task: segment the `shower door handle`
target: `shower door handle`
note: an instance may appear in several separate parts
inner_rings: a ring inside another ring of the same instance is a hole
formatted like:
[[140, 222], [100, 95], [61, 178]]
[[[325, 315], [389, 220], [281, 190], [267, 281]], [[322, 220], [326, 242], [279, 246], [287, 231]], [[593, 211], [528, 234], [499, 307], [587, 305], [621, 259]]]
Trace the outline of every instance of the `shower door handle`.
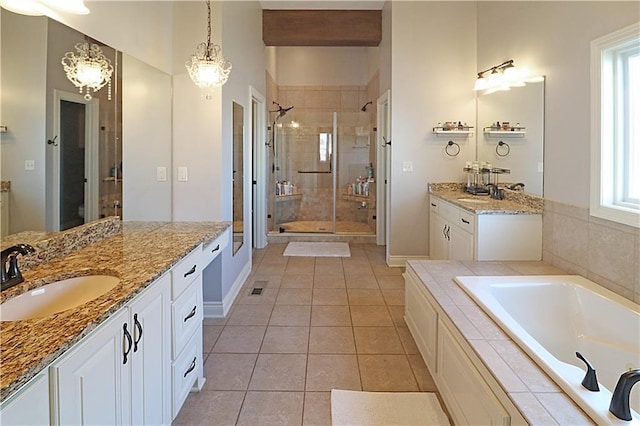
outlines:
[[387, 145], [391, 145], [391, 140], [387, 141], [385, 137], [384, 136], [382, 137], [384, 144], [383, 142], [382, 147], [386, 147]]

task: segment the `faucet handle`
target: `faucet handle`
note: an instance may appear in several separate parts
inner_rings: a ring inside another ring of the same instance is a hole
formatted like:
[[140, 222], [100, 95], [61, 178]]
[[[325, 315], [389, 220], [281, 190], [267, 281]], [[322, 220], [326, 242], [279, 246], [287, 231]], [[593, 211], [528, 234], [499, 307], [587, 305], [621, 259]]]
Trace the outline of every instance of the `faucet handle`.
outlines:
[[576, 351], [576, 357], [583, 361], [586, 365], [587, 369], [586, 373], [581, 383], [583, 387], [593, 392], [599, 392], [599, 387], [596, 375], [596, 372], [589, 361], [580, 353]]

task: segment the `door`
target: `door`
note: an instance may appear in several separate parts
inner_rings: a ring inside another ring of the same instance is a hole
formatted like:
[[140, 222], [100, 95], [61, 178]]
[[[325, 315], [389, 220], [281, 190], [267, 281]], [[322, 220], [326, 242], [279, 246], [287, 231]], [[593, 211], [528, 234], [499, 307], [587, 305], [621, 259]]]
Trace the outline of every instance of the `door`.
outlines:
[[252, 168], [252, 205], [251, 209], [252, 215], [252, 239], [254, 248], [264, 248], [267, 244], [266, 238], [267, 230], [267, 188], [266, 155], [268, 147], [266, 145], [266, 137], [265, 97], [250, 86], [251, 102], [251, 118], [252, 156], [253, 167]]
[[52, 226], [54, 231], [60, 231], [98, 219], [99, 212], [98, 139], [98, 124], [99, 100], [94, 98], [87, 102], [82, 95], [54, 90], [53, 127], [55, 137], [49, 145], [53, 150], [53, 169], [51, 186], [49, 191], [52, 195]]
[[[112, 425], [121, 424], [131, 415], [123, 410], [123, 401], [128, 395], [123, 396], [121, 389], [129, 388], [131, 357], [124, 358], [125, 346], [130, 347], [126, 335], [130, 336], [131, 328], [127, 326], [126, 333], [123, 327], [128, 322], [129, 310], [121, 309], [79, 346], [52, 367], [53, 375], [53, 384], [57, 389], [58, 400], [55, 406], [58, 412], [54, 414], [55, 424], [66, 425], [108, 424]], [[125, 407], [129, 404], [127, 400]]]
[[449, 258], [449, 243], [450, 227], [445, 219], [431, 211], [430, 218], [430, 259], [435, 260], [444, 260]]
[[[388, 240], [389, 218], [389, 207], [390, 169], [391, 146], [390, 115], [390, 92], [387, 90], [377, 101], [377, 133], [376, 154], [378, 174], [376, 222], [377, 245], [386, 245]], [[388, 259], [388, 248], [387, 250], [387, 261]]]

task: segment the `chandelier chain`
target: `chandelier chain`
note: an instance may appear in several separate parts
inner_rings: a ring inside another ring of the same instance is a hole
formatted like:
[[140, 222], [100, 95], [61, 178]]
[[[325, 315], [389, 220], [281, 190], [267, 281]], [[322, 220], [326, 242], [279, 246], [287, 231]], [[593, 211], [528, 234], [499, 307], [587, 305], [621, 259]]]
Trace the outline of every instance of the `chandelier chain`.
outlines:
[[207, 56], [209, 56], [209, 52], [211, 51], [211, 8], [210, 1], [208, 0], [206, 1], [208, 13], [207, 22]]

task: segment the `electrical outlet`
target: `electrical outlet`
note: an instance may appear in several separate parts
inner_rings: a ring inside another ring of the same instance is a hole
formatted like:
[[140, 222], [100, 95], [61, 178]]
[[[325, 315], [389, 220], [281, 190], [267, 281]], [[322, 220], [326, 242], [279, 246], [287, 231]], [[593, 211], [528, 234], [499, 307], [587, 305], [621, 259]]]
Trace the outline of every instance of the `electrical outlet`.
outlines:
[[180, 167], [178, 167], [178, 176], [177, 180], [181, 182], [185, 182], [188, 181], [188, 168], [184, 166]]
[[25, 160], [25, 170], [30, 171], [36, 170], [35, 169], [35, 161], [33, 160]]

